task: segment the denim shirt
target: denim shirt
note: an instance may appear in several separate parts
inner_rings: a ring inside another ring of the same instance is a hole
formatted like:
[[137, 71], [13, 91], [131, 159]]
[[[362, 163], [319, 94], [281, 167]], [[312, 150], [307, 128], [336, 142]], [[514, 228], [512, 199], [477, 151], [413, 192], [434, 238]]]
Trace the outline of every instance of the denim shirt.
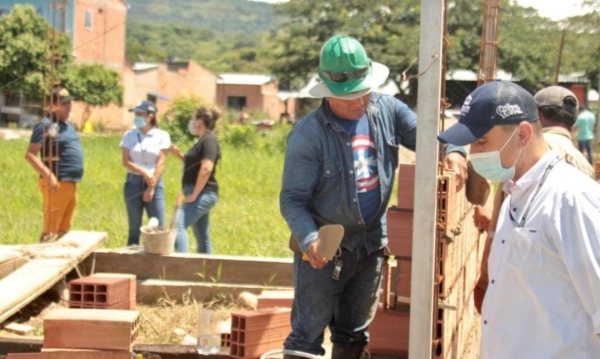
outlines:
[[[298, 122], [288, 136], [280, 201], [281, 213], [297, 240], [301, 251], [306, 253], [310, 243], [317, 239], [317, 232], [319, 227], [326, 224], [340, 224], [344, 226], [345, 234], [341, 246], [346, 249], [352, 251], [363, 242], [369, 254], [387, 246], [386, 209], [392, 190], [398, 165], [398, 149], [400, 145], [414, 151], [416, 147], [416, 131], [417, 123], [416, 114], [406, 105], [392, 96], [373, 93], [367, 109], [367, 115], [375, 144], [381, 196], [380, 207], [370, 223], [364, 223], [359, 207], [354, 168], [353, 152], [350, 136], [333, 120], [335, 116], [324, 99], [320, 106]], [[457, 149], [446, 148], [447, 152]]]

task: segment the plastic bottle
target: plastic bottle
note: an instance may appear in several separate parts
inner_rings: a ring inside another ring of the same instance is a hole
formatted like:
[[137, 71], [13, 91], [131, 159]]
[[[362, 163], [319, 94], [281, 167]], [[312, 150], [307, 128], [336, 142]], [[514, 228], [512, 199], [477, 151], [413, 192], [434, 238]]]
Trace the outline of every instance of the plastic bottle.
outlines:
[[218, 354], [221, 348], [221, 335], [217, 321], [212, 310], [201, 308], [198, 318], [197, 352], [202, 355]]

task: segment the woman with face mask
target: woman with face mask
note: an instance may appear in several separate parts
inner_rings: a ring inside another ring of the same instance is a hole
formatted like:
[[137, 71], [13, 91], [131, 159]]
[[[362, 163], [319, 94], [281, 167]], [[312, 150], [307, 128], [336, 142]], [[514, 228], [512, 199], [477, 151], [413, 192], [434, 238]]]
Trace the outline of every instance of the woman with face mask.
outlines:
[[191, 134], [198, 137], [198, 141], [185, 155], [173, 144], [169, 151], [184, 162], [184, 169], [182, 177], [182, 190], [185, 197], [183, 203], [177, 215], [177, 235], [174, 249], [178, 252], [188, 252], [189, 244], [187, 228], [191, 226], [197, 242], [197, 253], [211, 253], [211, 243], [209, 229], [209, 212], [217, 202], [219, 186], [216, 180], [216, 166], [221, 157], [219, 142], [213, 132], [217, 121], [221, 114], [219, 108], [201, 107], [196, 110], [193, 117], [188, 124], [188, 129]]
[[138, 245], [144, 208], [148, 218], [157, 217], [160, 227], [165, 227], [165, 195], [163, 182], [161, 174], [163, 170], [167, 152], [171, 143], [169, 134], [165, 131], [158, 128], [156, 119], [157, 113], [155, 103], [146, 100], [141, 102], [134, 108], [129, 110], [135, 114], [134, 121], [135, 128], [126, 132], [120, 144], [122, 151], [122, 164], [127, 169], [127, 173], [124, 188], [124, 198], [127, 211], [129, 228], [128, 237], [128, 245]]

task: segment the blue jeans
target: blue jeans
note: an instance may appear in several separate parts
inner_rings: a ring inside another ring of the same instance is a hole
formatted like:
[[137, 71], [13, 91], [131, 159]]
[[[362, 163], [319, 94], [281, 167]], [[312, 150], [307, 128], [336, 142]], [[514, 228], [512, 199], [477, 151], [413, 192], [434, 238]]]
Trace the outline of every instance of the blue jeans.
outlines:
[[321, 269], [314, 269], [297, 254], [294, 255], [294, 277], [295, 295], [292, 311], [292, 332], [285, 341], [284, 345], [285, 349], [297, 350], [322, 356], [325, 352], [322, 346], [325, 328], [329, 325], [331, 332], [331, 342], [341, 346], [350, 346], [365, 347], [368, 342], [368, 334], [366, 330], [375, 315], [378, 302], [383, 260], [383, 249], [368, 255], [365, 247], [361, 245], [352, 252], [343, 249], [340, 257], [343, 262], [339, 280], [332, 279], [335, 260], [329, 262]]
[[128, 234], [128, 246], [139, 244], [140, 232], [140, 228], [142, 225], [143, 212], [145, 208], [148, 218], [157, 217], [160, 226], [165, 227], [165, 198], [164, 185], [161, 176], [156, 184], [154, 197], [151, 202], [143, 202], [143, 193], [148, 188], [142, 176], [128, 173], [126, 179], [124, 186], [124, 198], [127, 212], [129, 229]]
[[[191, 226], [197, 242], [197, 249], [198, 253], [211, 253], [211, 245], [209, 229], [209, 213], [216, 203], [219, 196], [215, 190], [204, 189], [194, 202], [183, 204], [177, 214], [177, 234], [175, 244], [175, 251], [180, 252], [187, 253], [189, 249], [189, 241], [187, 233], [187, 228]], [[187, 185], [182, 189], [185, 196], [193, 192], [194, 185]]]
[[578, 141], [578, 145], [580, 152], [584, 153], [584, 150], [587, 151], [587, 155], [589, 163], [593, 165], [594, 164], [593, 157], [592, 144], [593, 140], [587, 140], [583, 141]]

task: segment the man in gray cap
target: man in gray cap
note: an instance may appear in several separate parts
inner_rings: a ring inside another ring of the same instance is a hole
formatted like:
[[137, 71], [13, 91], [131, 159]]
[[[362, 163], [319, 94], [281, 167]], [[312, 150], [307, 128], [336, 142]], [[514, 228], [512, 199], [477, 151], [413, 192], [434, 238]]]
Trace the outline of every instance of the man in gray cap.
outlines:
[[440, 142], [461, 145], [470, 144], [469, 154], [474, 170], [487, 179], [502, 183], [501, 189], [508, 195], [502, 204], [488, 262], [489, 284], [483, 303], [482, 317], [481, 358], [596, 358], [600, 349], [600, 186], [584, 173], [564, 161], [558, 153], [550, 149], [543, 135], [536, 101], [533, 96], [516, 84], [504, 81], [494, 81], [481, 86], [469, 95], [462, 106], [459, 122], [438, 136]]
[[538, 103], [538, 108], [544, 136], [550, 147], [561, 155], [567, 162], [578, 168], [593, 178], [595, 177], [594, 169], [585, 157], [573, 144], [571, 137], [571, 132], [576, 120], [579, 106], [575, 94], [566, 88], [559, 86], [549, 86], [537, 92], [534, 97]]

